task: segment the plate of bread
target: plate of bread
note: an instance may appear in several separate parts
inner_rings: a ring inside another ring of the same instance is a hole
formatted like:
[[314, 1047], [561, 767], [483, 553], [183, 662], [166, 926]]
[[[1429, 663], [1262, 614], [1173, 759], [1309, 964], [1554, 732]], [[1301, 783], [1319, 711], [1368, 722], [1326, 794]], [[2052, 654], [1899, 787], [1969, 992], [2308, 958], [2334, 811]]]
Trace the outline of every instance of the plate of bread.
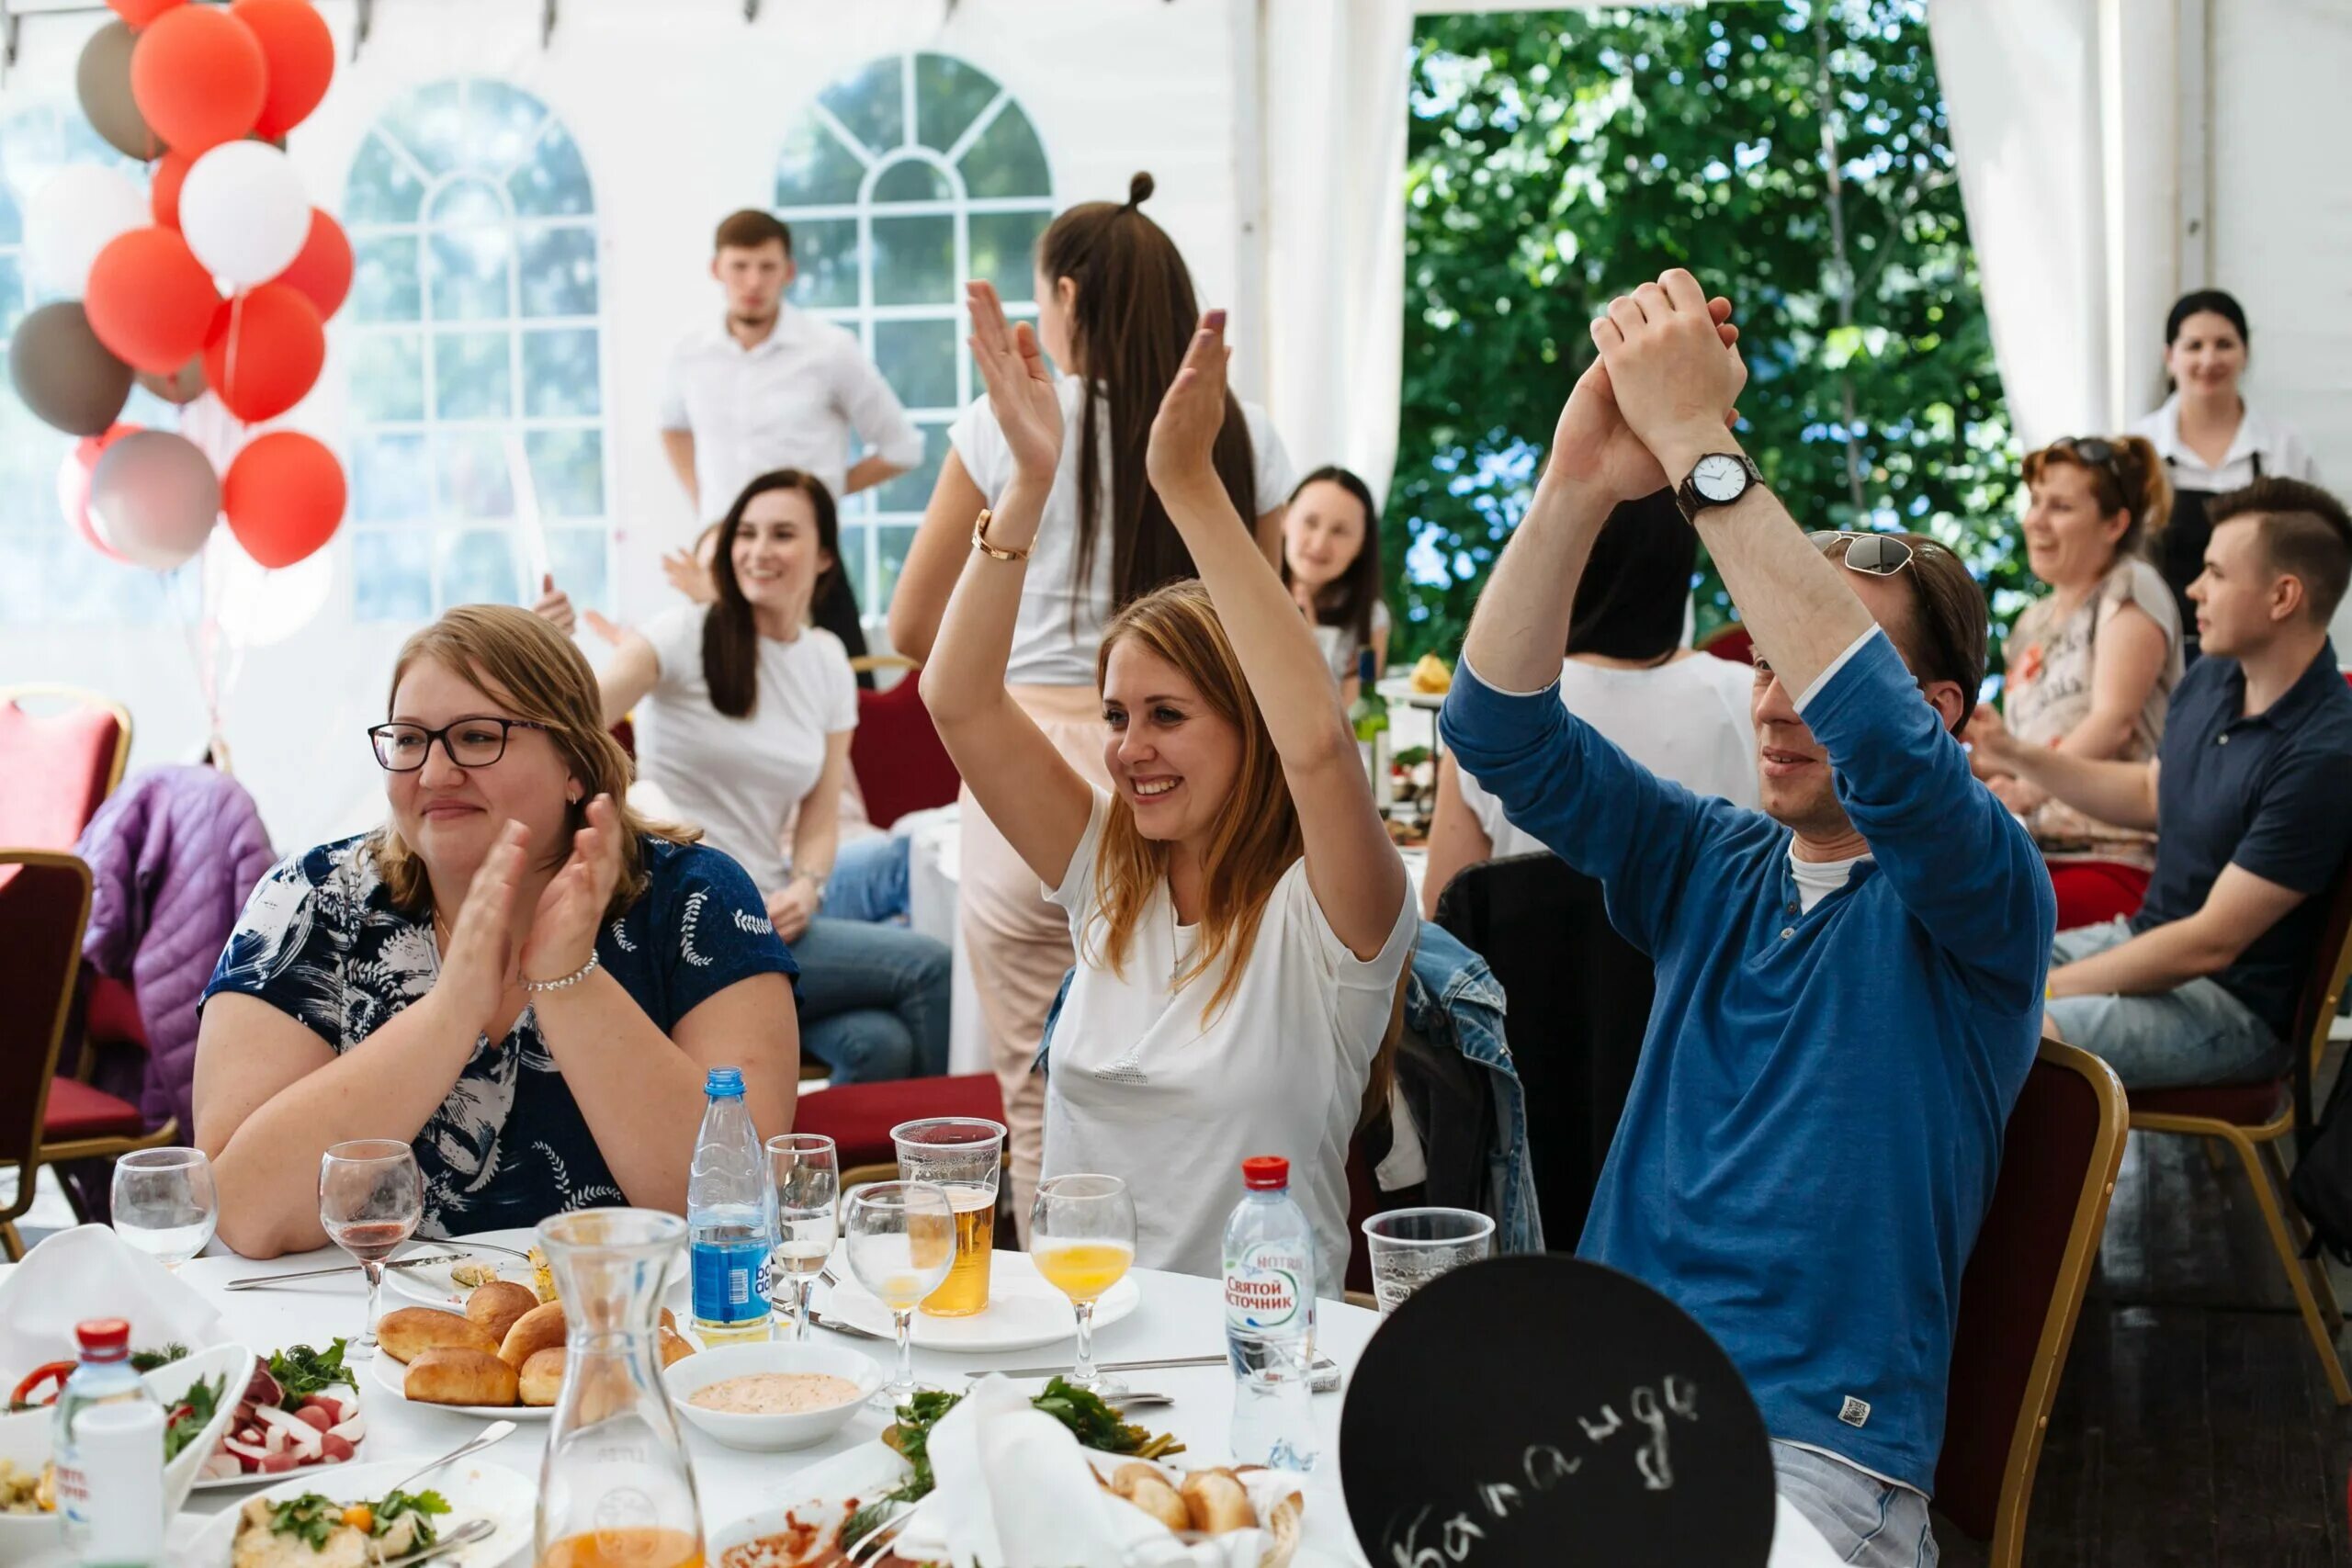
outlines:
[[[567, 1325], [560, 1301], [541, 1302], [530, 1288], [513, 1280], [494, 1280], [472, 1289], [459, 1311], [426, 1306], [401, 1307], [387, 1314], [377, 1323], [379, 1354], [372, 1363], [376, 1381], [402, 1400], [489, 1418], [534, 1419], [549, 1416], [562, 1388]], [[659, 1334], [663, 1367], [694, 1353], [694, 1345], [678, 1334], [673, 1312], [664, 1307]]]

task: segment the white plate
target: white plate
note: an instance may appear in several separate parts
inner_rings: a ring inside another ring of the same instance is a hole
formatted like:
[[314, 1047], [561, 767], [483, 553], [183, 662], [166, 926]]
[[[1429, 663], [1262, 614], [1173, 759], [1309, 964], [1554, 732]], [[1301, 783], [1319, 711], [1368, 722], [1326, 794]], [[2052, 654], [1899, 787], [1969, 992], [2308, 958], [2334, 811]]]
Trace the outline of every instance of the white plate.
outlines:
[[508, 1419], [519, 1421], [544, 1420], [552, 1416], [553, 1406], [514, 1405], [504, 1406], [447, 1404], [408, 1399], [404, 1392], [405, 1364], [386, 1354], [379, 1348], [369, 1363], [373, 1380], [398, 1400], [418, 1410], [447, 1413], [487, 1420]]
[[[364, 1434], [350, 1460], [321, 1462], [274, 1474], [257, 1472], [220, 1478], [205, 1478], [200, 1474], [190, 1489], [195, 1492], [203, 1492], [242, 1489], [311, 1474], [350, 1464], [367, 1462], [367, 1440]], [[348, 1399], [364, 1422], [367, 1414], [365, 1403], [353, 1389], [342, 1384], [332, 1385], [341, 1397]], [[218, 1450], [220, 1444], [216, 1439], [213, 1450]]]
[[420, 1239], [411, 1244], [402, 1256], [425, 1256], [444, 1252], [459, 1255], [450, 1262], [384, 1270], [386, 1282], [394, 1292], [416, 1302], [434, 1306], [461, 1308], [472, 1289], [457, 1284], [450, 1270], [464, 1258], [497, 1268], [498, 1278], [533, 1288], [533, 1269], [525, 1258], [487, 1251], [467, 1254], [467, 1242], [476, 1239], [517, 1252], [526, 1251], [537, 1242], [535, 1230], [526, 1227], [480, 1233], [479, 1237], [460, 1237], [439, 1240]]
[[[989, 1304], [982, 1313], [961, 1318], [936, 1317], [917, 1309], [912, 1319], [911, 1340], [916, 1348], [946, 1353], [984, 1354], [1038, 1348], [1075, 1339], [1075, 1313], [1069, 1299], [1039, 1276], [1030, 1254], [998, 1250], [992, 1253]], [[816, 1303], [820, 1314], [888, 1337], [895, 1337], [889, 1310], [854, 1279], [843, 1251], [836, 1251], [833, 1268], [839, 1282]], [[1097, 1304], [1093, 1319], [1097, 1333], [1134, 1313], [1141, 1298], [1136, 1280], [1130, 1276], [1113, 1287]]]
[[[451, 1568], [496, 1568], [529, 1555], [533, 1543], [537, 1499], [536, 1482], [477, 1455], [425, 1478], [423, 1485], [442, 1495], [453, 1510], [434, 1521], [442, 1534], [475, 1517], [490, 1517], [496, 1527], [492, 1534], [435, 1561]], [[281, 1502], [314, 1491], [341, 1503], [374, 1500], [415, 1470], [413, 1460], [349, 1463], [290, 1474], [257, 1496]], [[241, 1506], [217, 1513], [177, 1559], [179, 1568], [230, 1568]]]

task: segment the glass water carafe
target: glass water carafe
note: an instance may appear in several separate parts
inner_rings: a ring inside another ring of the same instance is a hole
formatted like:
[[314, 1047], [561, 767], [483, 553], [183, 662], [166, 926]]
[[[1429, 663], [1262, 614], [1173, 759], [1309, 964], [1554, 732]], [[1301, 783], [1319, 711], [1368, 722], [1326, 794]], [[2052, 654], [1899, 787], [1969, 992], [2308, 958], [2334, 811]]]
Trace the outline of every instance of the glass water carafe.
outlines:
[[542, 1222], [536, 1234], [552, 1270], [568, 1324], [563, 1374], [542, 1469], [535, 1540], [537, 1568], [699, 1568], [704, 1557], [696, 1492], [682, 1436], [662, 1382], [657, 1323], [663, 1283], [683, 1253], [688, 1227], [677, 1215], [622, 1208], [571, 1212]]

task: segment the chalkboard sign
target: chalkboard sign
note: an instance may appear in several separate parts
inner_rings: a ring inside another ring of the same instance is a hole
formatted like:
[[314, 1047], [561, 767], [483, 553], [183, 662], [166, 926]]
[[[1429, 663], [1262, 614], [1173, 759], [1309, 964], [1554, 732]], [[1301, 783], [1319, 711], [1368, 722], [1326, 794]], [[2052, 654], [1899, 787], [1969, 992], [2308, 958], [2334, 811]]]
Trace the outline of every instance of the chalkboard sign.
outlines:
[[1373, 1568], [1487, 1568], [1521, 1564], [1704, 1564], [1711, 1568], [1765, 1568], [1775, 1526], [1774, 1482], [1767, 1433], [1746, 1384], [1722, 1348], [1690, 1315], [1645, 1284], [1620, 1272], [1563, 1255], [1499, 1258], [1443, 1274], [1407, 1300], [1373, 1337], [1350, 1382], [1340, 1428], [1340, 1463], [1350, 1519]]

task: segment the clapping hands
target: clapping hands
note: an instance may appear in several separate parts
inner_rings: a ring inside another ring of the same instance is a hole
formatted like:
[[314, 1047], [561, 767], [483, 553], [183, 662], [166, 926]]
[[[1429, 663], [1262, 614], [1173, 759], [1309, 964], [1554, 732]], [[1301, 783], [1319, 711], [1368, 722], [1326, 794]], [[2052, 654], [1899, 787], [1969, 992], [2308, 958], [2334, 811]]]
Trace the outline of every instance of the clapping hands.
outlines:
[[1678, 474], [1719, 443], [1747, 377], [1728, 322], [1728, 301], [1708, 299], [1693, 275], [1676, 267], [1610, 303], [1606, 316], [1590, 324], [1620, 417], [1669, 475]]
[[[1691, 274], [1678, 269], [1611, 305], [1611, 314], [1592, 323], [1592, 336], [1603, 354], [1578, 379], [1556, 425], [1546, 476], [1597, 488], [1612, 502], [1647, 495], [1674, 482], [1668, 453], [1654, 444], [1643, 426], [1662, 435], [1670, 422], [1656, 417], [1660, 385], [1680, 375], [1691, 376], [1702, 389], [1712, 387], [1723, 397], [1707, 432], [1712, 439], [1736, 415], [1733, 403], [1746, 380], [1746, 368], [1736, 349], [1740, 330], [1729, 321], [1733, 308], [1728, 299], [1705, 299]], [[1680, 296], [1698, 304], [1688, 319], [1651, 332], [1647, 306], [1636, 304], [1645, 291], [1657, 298], [1660, 317], [1670, 315], [1665, 282], [1681, 279]], [[1631, 378], [1641, 423], [1620, 390], [1617, 367]], [[1635, 319], [1636, 337], [1629, 340], [1617, 319], [1621, 305]], [[1703, 341], [1689, 330], [1703, 324]]]

